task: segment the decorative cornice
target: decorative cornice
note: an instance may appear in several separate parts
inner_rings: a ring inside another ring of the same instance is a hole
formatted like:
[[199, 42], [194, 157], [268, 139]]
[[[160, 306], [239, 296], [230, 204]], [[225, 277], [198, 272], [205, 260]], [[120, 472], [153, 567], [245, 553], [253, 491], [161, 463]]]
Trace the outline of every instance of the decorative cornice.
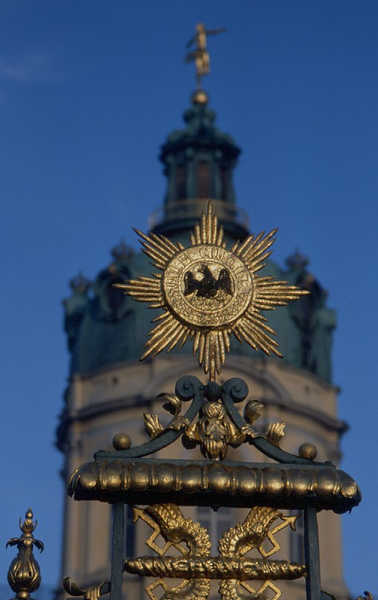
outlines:
[[284, 402], [277, 398], [266, 398], [262, 397], [261, 401], [264, 405], [275, 406], [285, 410], [289, 412], [309, 418], [312, 421], [314, 421], [332, 431], [336, 431], [341, 436], [349, 430], [349, 424], [342, 420], [340, 420], [314, 408], [292, 400]]
[[[336, 393], [341, 392], [340, 387], [329, 383], [313, 373], [305, 369], [297, 367], [289, 363], [285, 360], [280, 360], [273, 357], [269, 357], [259, 356], [253, 357], [229, 354], [228, 363], [228, 367], [231, 371], [234, 368], [245, 376], [260, 377], [269, 374], [269, 378], [272, 378], [272, 374], [267, 370], [268, 363], [273, 363], [281, 370], [288, 370], [293, 373], [300, 376], [305, 377], [317, 385], [328, 391], [332, 391]], [[75, 374], [71, 380], [87, 380], [103, 374], [119, 370], [129, 366], [140, 366], [139, 361], [131, 360], [111, 364], [83, 373]], [[183, 366], [182, 374], [187, 371], [188, 365], [187, 356], [172, 355], [164, 358], [164, 362], [171, 361]], [[163, 359], [157, 358], [145, 360], [146, 364], [157, 364]]]
[[152, 400], [141, 395], [137, 395], [133, 396], [124, 396], [90, 405], [78, 410], [67, 417], [70, 422], [82, 422], [90, 420], [106, 414], [117, 412], [121, 410], [147, 406], [151, 405]]

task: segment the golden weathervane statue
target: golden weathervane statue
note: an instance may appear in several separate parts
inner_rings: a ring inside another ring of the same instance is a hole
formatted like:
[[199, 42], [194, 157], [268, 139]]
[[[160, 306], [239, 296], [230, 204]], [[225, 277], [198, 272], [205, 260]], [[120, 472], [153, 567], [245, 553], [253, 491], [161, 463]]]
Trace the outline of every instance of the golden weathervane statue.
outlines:
[[207, 47], [207, 36], [221, 33], [227, 30], [225, 28], [207, 29], [204, 24], [200, 23], [196, 25], [196, 33], [187, 43], [186, 47], [189, 48], [194, 44], [196, 45], [196, 49], [187, 53], [186, 62], [195, 61], [197, 84], [199, 89], [201, 86], [201, 78], [210, 72], [210, 59]]

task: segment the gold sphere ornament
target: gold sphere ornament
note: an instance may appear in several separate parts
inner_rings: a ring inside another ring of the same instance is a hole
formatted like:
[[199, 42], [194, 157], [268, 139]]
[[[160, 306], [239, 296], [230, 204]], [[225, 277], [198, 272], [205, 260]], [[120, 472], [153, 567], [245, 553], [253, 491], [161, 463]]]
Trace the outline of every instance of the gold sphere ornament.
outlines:
[[115, 434], [112, 441], [114, 449], [120, 451], [129, 449], [131, 445], [131, 440], [129, 436], [127, 434], [123, 433], [118, 433], [116, 434]]
[[114, 284], [139, 301], [148, 302], [151, 308], [161, 308], [165, 312], [154, 320], [158, 324], [152, 329], [142, 359], [156, 355], [164, 349], [171, 350], [178, 344], [183, 345], [189, 337], [193, 339], [193, 352], [198, 355], [200, 365], [213, 382], [221, 370], [226, 354], [230, 349], [230, 337], [232, 333], [240, 342], [246, 341], [252, 348], [282, 357], [278, 349], [278, 343], [272, 336], [276, 333], [267, 323], [267, 319], [261, 312], [283, 306], [309, 292], [282, 281], [277, 281], [269, 276], [257, 276], [258, 272], [265, 266], [265, 262], [271, 253], [269, 249], [273, 243], [276, 229], [267, 234], [263, 232], [256, 236], [250, 235], [242, 242], [236, 241], [231, 248], [227, 248], [224, 238], [223, 229], [219, 224], [213, 206], [210, 202], [191, 235], [191, 246], [186, 248], [179, 242], [173, 242], [164, 236], [152, 233], [146, 235], [138, 231], [144, 251], [151, 259], [160, 272], [154, 273], [153, 277], [141, 277], [126, 284]]
[[192, 103], [194, 104], [205, 105], [207, 104], [209, 99], [207, 93], [200, 89], [195, 91], [192, 95]]
[[314, 460], [316, 458], [317, 454], [317, 448], [314, 444], [310, 443], [304, 443], [299, 447], [298, 452], [299, 456], [306, 459], [310, 460]]

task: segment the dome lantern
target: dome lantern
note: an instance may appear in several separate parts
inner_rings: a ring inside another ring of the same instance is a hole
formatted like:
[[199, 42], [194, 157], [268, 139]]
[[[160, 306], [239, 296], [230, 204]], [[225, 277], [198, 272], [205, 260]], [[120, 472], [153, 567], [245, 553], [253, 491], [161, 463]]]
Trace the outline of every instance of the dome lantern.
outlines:
[[164, 166], [164, 173], [167, 178], [167, 186], [162, 213], [151, 216], [151, 230], [156, 233], [171, 234], [177, 231], [190, 230], [198, 219], [210, 199], [214, 205], [216, 213], [226, 232], [236, 239], [242, 239], [248, 234], [248, 218], [237, 208], [233, 180], [233, 171], [237, 163], [240, 150], [231, 136], [219, 130], [215, 125], [216, 113], [208, 107], [209, 99], [206, 91], [198, 90], [191, 95], [191, 106], [183, 113], [183, 119], [186, 124], [185, 128], [171, 133], [161, 148], [160, 159]]

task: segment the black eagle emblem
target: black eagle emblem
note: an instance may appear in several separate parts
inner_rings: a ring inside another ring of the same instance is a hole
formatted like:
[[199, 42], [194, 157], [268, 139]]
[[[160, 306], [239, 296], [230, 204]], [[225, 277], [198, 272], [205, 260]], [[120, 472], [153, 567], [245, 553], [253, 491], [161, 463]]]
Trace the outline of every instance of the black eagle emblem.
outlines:
[[227, 294], [232, 295], [232, 285], [229, 273], [225, 268], [221, 269], [217, 279], [214, 276], [206, 264], [202, 264], [198, 272], [204, 276], [201, 280], [197, 280], [191, 271], [185, 272], [184, 281], [185, 286], [184, 293], [185, 296], [192, 294], [193, 292], [197, 291], [197, 297], [214, 298], [219, 290], [223, 290]]

